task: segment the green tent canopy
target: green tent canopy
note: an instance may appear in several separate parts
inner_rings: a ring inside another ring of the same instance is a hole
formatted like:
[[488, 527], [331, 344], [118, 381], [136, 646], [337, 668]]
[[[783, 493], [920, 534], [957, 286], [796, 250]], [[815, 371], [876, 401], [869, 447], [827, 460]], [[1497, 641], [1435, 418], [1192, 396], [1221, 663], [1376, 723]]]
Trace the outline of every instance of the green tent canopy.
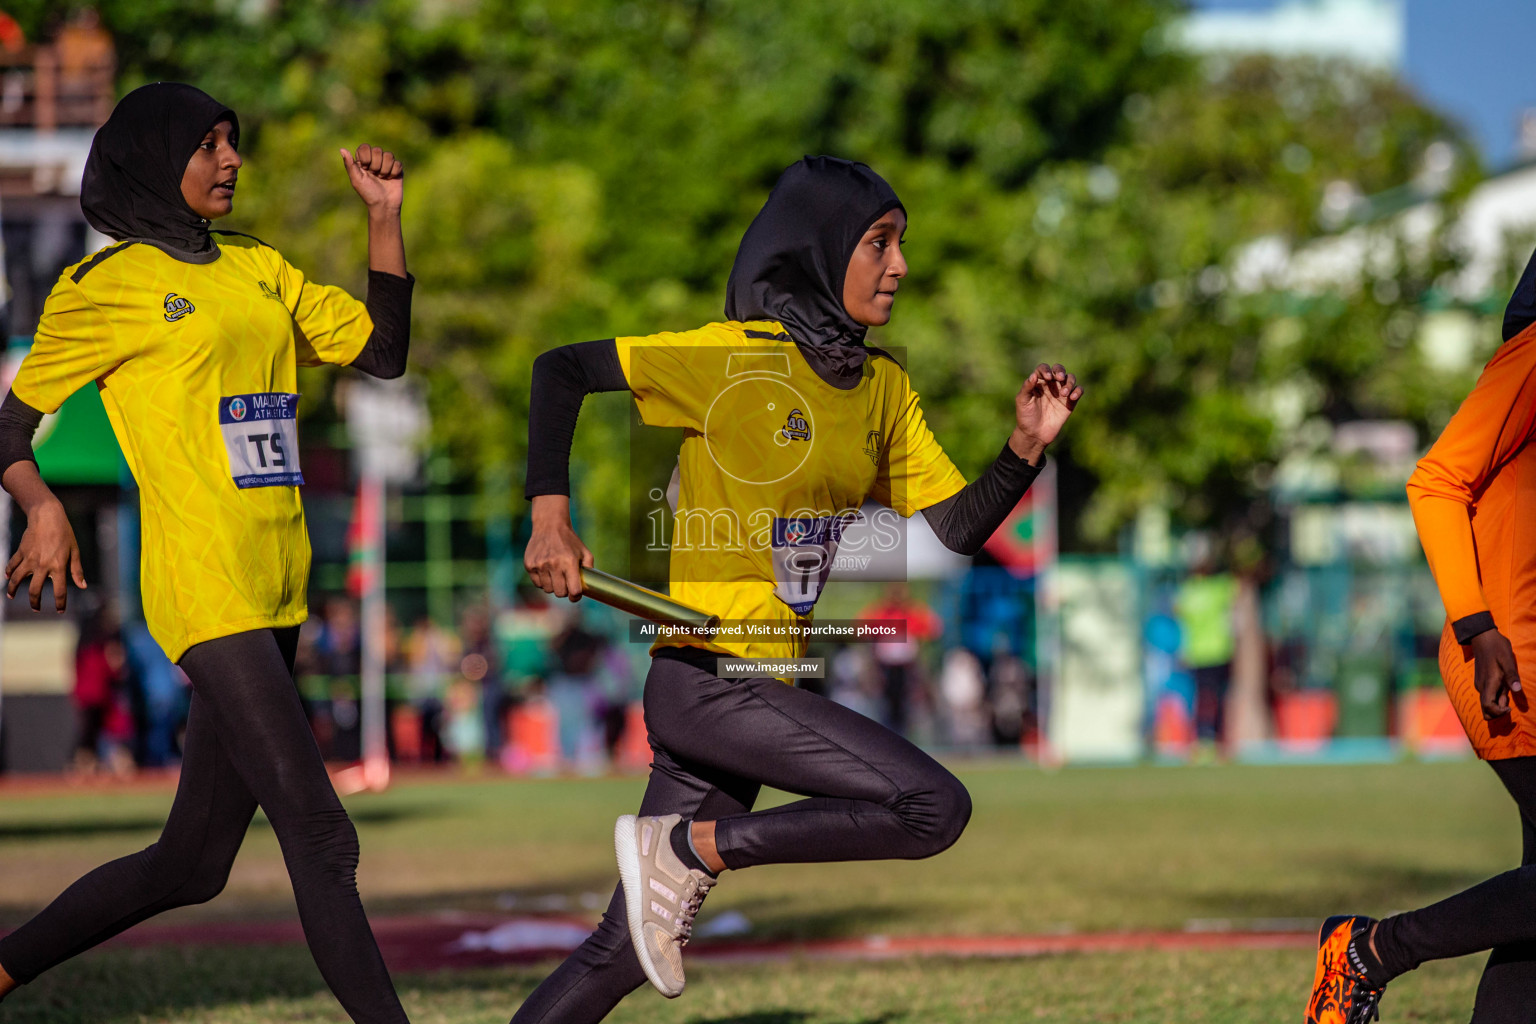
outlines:
[[35, 446], [35, 455], [42, 477], [51, 484], [88, 485], [118, 485], [124, 480], [123, 459], [97, 387], [89, 384], [70, 397], [53, 417], [45, 419], [39, 431], [40, 441]]

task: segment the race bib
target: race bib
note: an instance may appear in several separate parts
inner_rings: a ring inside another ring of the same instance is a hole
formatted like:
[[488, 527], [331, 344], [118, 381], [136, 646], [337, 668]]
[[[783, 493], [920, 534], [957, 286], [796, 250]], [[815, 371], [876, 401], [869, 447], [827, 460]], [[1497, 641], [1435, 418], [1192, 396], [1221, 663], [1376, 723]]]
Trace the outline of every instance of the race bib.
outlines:
[[808, 614], [816, 603], [833, 567], [835, 555], [843, 528], [859, 516], [854, 512], [839, 516], [823, 517], [775, 518], [773, 526], [771, 551], [776, 588], [774, 594], [798, 615]]
[[302, 485], [303, 479], [299, 464], [296, 423], [298, 395], [287, 393], [258, 393], [219, 398], [219, 420], [234, 483], [240, 488]]

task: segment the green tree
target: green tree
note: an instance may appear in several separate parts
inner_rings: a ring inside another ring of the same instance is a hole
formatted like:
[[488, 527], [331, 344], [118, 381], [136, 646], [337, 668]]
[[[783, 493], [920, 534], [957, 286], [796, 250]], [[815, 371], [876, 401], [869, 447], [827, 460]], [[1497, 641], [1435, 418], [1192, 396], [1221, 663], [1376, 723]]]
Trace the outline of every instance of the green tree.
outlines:
[[[1241, 259], [1259, 239], [1295, 250], [1382, 211], [1361, 200], [1421, 179], [1427, 155], [1452, 153], [1456, 165], [1436, 190], [1448, 211], [1479, 172], [1455, 128], [1384, 75], [1311, 61], [1192, 61], [1161, 44], [1174, 1], [898, 0], [875, 6], [844, 0], [595, 0], [583, 4], [490, 3], [103, 0], [99, 9], [120, 43], [124, 89], [155, 76], [195, 80], [241, 111], [252, 161], [236, 219], [320, 278], [361, 287], [364, 233], [337, 167], [335, 146], [370, 139], [396, 148], [408, 162], [407, 242], [418, 285], [415, 364], [429, 379], [437, 437], [470, 466], [522, 466], [529, 366], [540, 350], [571, 341], [694, 326], [717, 317], [735, 244], [781, 168], [808, 151], [863, 158], [890, 179], [909, 207], [911, 276], [894, 320], [874, 341], [904, 350], [937, 434], [965, 471], [977, 472], [1003, 444], [1013, 389], [1036, 360], [1062, 361], [1080, 372], [1091, 394], [1060, 448], [1074, 544], [1106, 544], [1144, 502], [1162, 502], [1189, 525], [1237, 530], [1261, 506], [1277, 464], [1326, 440], [1327, 424], [1356, 416], [1406, 417], [1428, 436], [1469, 381], [1428, 372], [1414, 340], [1423, 311], [1442, 300], [1455, 253], [1442, 238], [1395, 240], [1394, 219], [1375, 218], [1394, 256], [1363, 277], [1306, 289], [1241, 281]], [[624, 537], [625, 403], [616, 397], [591, 400], [577, 442], [581, 495], [600, 536]], [[58, 9], [40, 0], [9, 5], [35, 35]]]
[[[1445, 277], [1456, 266], [1456, 253], [1444, 229], [1406, 239], [1404, 222], [1361, 197], [1397, 190], [1398, 202], [1416, 200], [1426, 160], [1453, 158], [1446, 181], [1433, 184], [1445, 223], [1478, 174], [1477, 160], [1452, 127], [1389, 79], [1344, 64], [1253, 59], [1212, 64], [1155, 92], [1127, 98], [1127, 134], [1094, 161], [1054, 163], [1015, 195], [1000, 195], [984, 222], [1006, 226], [989, 251], [943, 263], [945, 277], [923, 329], [933, 356], [956, 334], [974, 339], [970, 358], [951, 363], [952, 378], [924, 395], [940, 404], [939, 435], [978, 436], [1008, 374], [1013, 352], [1070, 360], [1089, 383], [1088, 413], [1072, 425], [1066, 448], [1087, 498], [1079, 542], [1105, 542], [1147, 502], [1167, 503], [1187, 525], [1242, 532], [1282, 460], [1327, 445], [1331, 423], [1358, 418], [1408, 418], [1427, 438], [1471, 380], [1429, 371], [1415, 340], [1423, 313], [1446, 300]], [[1310, 285], [1244, 274], [1243, 262], [1261, 241], [1289, 251], [1320, 245], [1347, 228], [1369, 236], [1387, 256], [1352, 274]], [[984, 311], [1001, 311], [991, 330], [966, 323]]]

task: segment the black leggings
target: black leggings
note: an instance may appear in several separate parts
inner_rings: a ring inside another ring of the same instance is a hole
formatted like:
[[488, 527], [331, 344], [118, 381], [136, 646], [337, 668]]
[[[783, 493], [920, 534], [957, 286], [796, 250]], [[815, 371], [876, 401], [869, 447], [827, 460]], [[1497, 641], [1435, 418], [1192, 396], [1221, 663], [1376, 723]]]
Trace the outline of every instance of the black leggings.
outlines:
[[159, 841], [141, 851], [110, 862], [83, 876], [30, 921], [0, 940], [0, 965], [18, 982], [26, 983], [46, 970], [165, 910], [209, 901], [221, 891], [257, 806], [264, 810], [281, 845], [306, 937], [323, 977], [352, 1019], [360, 1024], [407, 1021], [361, 906], [355, 882], [358, 853], [357, 835], [332, 786], [304, 714], [292, 674], [298, 628], [246, 632], [197, 644], [180, 661], [193, 686], [180, 779], [173, 806]]
[[1523, 839], [1522, 867], [1503, 873], [1458, 894], [1424, 908], [1383, 919], [1376, 929], [1375, 946], [1383, 965], [1394, 978], [1428, 961], [1492, 950], [1479, 985], [1472, 1020], [1476, 1024], [1531, 1024], [1536, 1021], [1536, 757], [1522, 757], [1488, 762], [1516, 802], [1520, 813]]
[[[644, 694], [645, 715], [654, 757], [650, 780], [639, 811], [643, 815], [681, 814], [685, 819], [715, 820], [719, 857], [731, 868], [773, 863], [929, 857], [953, 845], [968, 822], [972, 805], [963, 784], [927, 754], [879, 724], [836, 703], [772, 679], [722, 680], [713, 674], [714, 657], [695, 651], [666, 649], [654, 657]], [[646, 979], [631, 945], [621, 886], [596, 931], [529, 996], [512, 1020], [517, 1024], [598, 1021]], [[750, 812], [763, 784], [811, 797], [764, 811]]]

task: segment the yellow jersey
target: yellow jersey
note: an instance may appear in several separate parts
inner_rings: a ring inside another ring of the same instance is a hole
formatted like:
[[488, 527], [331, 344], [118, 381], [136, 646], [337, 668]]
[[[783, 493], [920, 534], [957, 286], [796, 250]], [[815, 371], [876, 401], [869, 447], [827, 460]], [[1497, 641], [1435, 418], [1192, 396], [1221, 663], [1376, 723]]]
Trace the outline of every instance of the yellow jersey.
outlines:
[[685, 428], [670, 544], [670, 594], [681, 602], [722, 617], [722, 631], [714, 640], [662, 639], [657, 646], [698, 646], [739, 657], [782, 658], [803, 656], [806, 644], [801, 634], [837, 561], [838, 544], [868, 498], [905, 517], [956, 494], [966, 482], [930, 433], [907, 375], [893, 359], [871, 351], [858, 386], [844, 391], [820, 379], [780, 324], [726, 322], [686, 332], [616, 339], [619, 359], [645, 425]]
[[13, 391], [28, 405], [51, 414], [77, 389], [94, 380], [122, 450], [140, 489], [143, 609], [150, 632], [173, 661], [198, 642], [253, 629], [294, 625], [305, 620], [310, 550], [298, 486], [302, 481], [296, 432], [297, 366], [349, 363], [359, 355], [373, 328], [363, 303], [338, 288], [311, 283], [274, 249], [249, 236], [214, 231], [217, 257], [202, 263], [186, 262], [147, 242], [116, 242], [64, 271], [46, 302], [34, 341], [14, 380]]

